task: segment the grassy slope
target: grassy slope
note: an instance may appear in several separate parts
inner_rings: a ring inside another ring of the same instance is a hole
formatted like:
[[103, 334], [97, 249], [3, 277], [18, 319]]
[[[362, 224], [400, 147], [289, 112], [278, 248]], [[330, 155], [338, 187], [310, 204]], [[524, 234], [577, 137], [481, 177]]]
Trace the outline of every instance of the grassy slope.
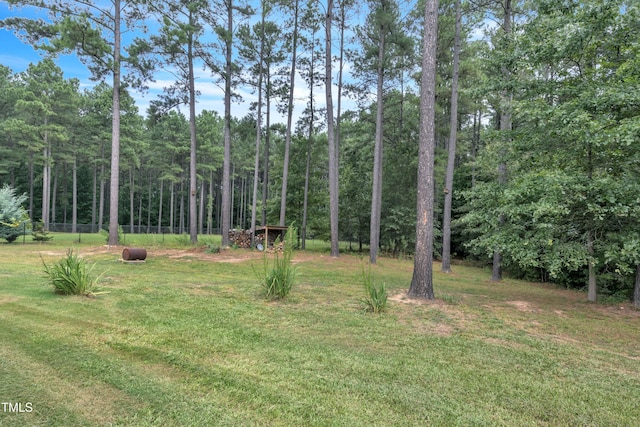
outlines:
[[[260, 298], [255, 272], [261, 269], [261, 259], [240, 250], [210, 255], [188, 250], [169, 251], [157, 244], [130, 239], [129, 243], [147, 245], [149, 256], [145, 264], [124, 264], [118, 261], [122, 248], [100, 248], [102, 237], [83, 235], [81, 244], [71, 242], [78, 236], [58, 235], [50, 244], [0, 244], [0, 402], [32, 402], [33, 412], [16, 414], [0, 411], [0, 426], [47, 425], [161, 425], [165, 426], [232, 425], [464, 425], [570, 425], [633, 426], [640, 417], [640, 315], [628, 306], [603, 306], [585, 303], [585, 295], [542, 285], [509, 280], [497, 285], [489, 282], [489, 272], [457, 265], [453, 274], [435, 273], [436, 302], [415, 303], [401, 297], [410, 282], [412, 265], [409, 261], [382, 259], [372, 272], [395, 296], [387, 313], [379, 316], [363, 314], [359, 300], [363, 297], [359, 258], [347, 255], [335, 260], [322, 253], [298, 253], [293, 256], [299, 268], [298, 282], [285, 302], [269, 303]], [[109, 292], [96, 298], [56, 296], [43, 283], [41, 256], [47, 263], [60, 259], [72, 244], [103, 273], [101, 290]]]

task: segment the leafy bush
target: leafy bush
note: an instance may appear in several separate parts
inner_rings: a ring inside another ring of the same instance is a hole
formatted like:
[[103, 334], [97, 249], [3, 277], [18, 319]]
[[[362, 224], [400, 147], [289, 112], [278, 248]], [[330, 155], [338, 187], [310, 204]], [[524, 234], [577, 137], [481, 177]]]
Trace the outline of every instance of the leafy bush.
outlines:
[[363, 301], [365, 312], [380, 313], [385, 311], [387, 307], [387, 292], [384, 283], [377, 286], [371, 274], [371, 268], [369, 264], [367, 271], [363, 265], [362, 270], [362, 279], [366, 295]]
[[[295, 280], [296, 270], [291, 261], [293, 250], [295, 231], [294, 227], [289, 227], [286, 233], [282, 247], [282, 257], [277, 251], [274, 256], [273, 267], [269, 270], [266, 251], [264, 257], [264, 272], [262, 276], [261, 284], [265, 292], [265, 298], [272, 300], [283, 299], [289, 294]], [[276, 241], [275, 247], [278, 246]]]
[[88, 267], [86, 260], [79, 258], [71, 249], [67, 252], [67, 256], [54, 265], [48, 266], [43, 260], [44, 270], [48, 278], [47, 283], [52, 285], [56, 293], [67, 295], [91, 295], [91, 291], [97, 282], [98, 278], [93, 278], [90, 273], [94, 266]]
[[212, 243], [210, 243], [205, 246], [205, 252], [211, 254], [215, 254], [220, 253], [221, 248], [220, 247], [219, 245]]
[[14, 241], [24, 233], [30, 233], [30, 220], [26, 211], [21, 204], [27, 200], [26, 194], [16, 196], [15, 189], [5, 184], [0, 190], [0, 237], [10, 243]]

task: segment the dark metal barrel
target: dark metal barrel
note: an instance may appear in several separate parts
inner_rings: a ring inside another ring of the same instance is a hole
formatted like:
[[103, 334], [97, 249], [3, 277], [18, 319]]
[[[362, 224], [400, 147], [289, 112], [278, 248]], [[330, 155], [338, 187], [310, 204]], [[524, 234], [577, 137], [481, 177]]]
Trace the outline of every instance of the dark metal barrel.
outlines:
[[127, 261], [140, 260], [145, 260], [147, 255], [146, 249], [142, 248], [125, 248], [123, 251], [122, 256], [123, 260]]

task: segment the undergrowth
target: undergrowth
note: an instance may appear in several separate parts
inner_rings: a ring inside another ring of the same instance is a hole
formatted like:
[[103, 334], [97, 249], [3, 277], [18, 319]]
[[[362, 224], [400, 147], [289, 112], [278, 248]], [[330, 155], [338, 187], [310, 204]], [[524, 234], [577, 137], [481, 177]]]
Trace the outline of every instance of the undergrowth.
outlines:
[[[293, 250], [293, 246], [295, 233], [295, 229], [290, 226], [287, 231], [282, 246], [282, 255], [276, 250], [273, 261], [273, 265], [270, 269], [266, 254], [266, 247], [263, 264], [264, 269], [261, 282], [265, 295], [265, 299], [274, 300], [283, 299], [288, 295], [295, 281], [296, 274], [296, 270], [291, 261]], [[276, 241], [273, 248], [278, 248], [280, 242]]]
[[376, 285], [375, 280], [372, 276], [371, 271], [371, 266], [369, 265], [366, 271], [363, 265], [362, 270], [362, 280], [366, 295], [363, 301], [365, 312], [380, 313], [385, 311], [387, 307], [387, 292], [384, 283]]
[[69, 249], [65, 258], [50, 266], [43, 261], [44, 270], [47, 277], [47, 283], [53, 286], [55, 292], [64, 295], [83, 295], [87, 296], [92, 294], [92, 291], [97, 282], [98, 278], [92, 276], [91, 271], [95, 265], [88, 266], [86, 260], [75, 255], [72, 249]]

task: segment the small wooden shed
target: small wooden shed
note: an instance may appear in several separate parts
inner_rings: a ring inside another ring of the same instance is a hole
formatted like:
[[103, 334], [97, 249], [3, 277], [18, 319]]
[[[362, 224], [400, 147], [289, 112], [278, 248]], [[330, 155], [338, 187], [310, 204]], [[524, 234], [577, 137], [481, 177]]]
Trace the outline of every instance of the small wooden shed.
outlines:
[[256, 244], [262, 243], [265, 248], [269, 248], [273, 247], [274, 243], [277, 239], [283, 243], [288, 227], [284, 226], [273, 226], [267, 225], [263, 227], [257, 227], [255, 233], [255, 238]]

